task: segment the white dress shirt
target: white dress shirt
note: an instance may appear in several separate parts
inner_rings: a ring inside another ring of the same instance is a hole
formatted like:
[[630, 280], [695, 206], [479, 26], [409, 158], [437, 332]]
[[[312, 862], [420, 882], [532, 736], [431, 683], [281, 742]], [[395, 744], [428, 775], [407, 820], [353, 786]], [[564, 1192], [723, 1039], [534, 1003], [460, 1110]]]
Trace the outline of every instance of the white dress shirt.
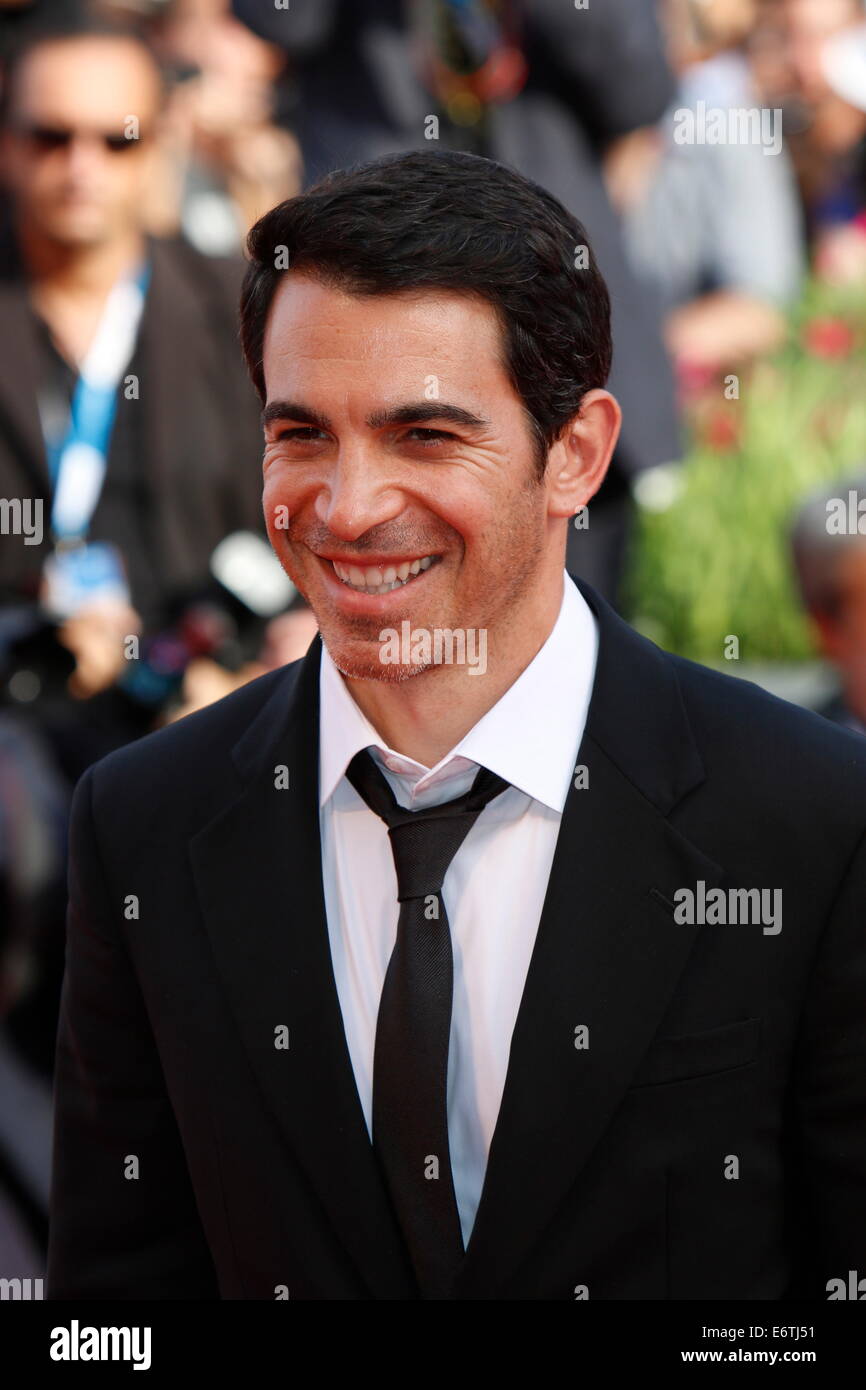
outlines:
[[430, 769], [388, 748], [356, 704], [326, 649], [322, 650], [320, 696], [320, 816], [323, 879], [331, 955], [347, 1043], [360, 1100], [371, 1137], [373, 1065], [377, 1013], [387, 966], [395, 943], [399, 911], [396, 875], [386, 823], [369, 809], [343, 774], [355, 753], [368, 746], [402, 807], [417, 809], [449, 800], [468, 790], [482, 765], [512, 784], [484, 808], [451, 862], [442, 889], [453, 944], [454, 986], [447, 1083], [448, 1127], [451, 1163], [464, 1243], [468, 1243], [483, 1185], [488, 1153], [502, 1098], [511, 1040], [544, 901], [564, 804], [575, 769], [594, 678], [598, 639], [595, 618], [576, 586], [564, 570], [563, 598], [558, 618], [548, 638], [524, 672], [451, 751]]

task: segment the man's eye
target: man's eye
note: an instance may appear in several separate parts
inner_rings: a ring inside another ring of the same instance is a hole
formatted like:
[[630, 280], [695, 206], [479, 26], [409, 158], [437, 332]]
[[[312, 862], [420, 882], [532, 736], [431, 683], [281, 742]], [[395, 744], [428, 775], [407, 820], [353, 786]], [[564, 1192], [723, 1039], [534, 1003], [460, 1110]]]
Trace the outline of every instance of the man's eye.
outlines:
[[449, 432], [421, 427], [414, 427], [407, 431], [407, 438], [414, 435], [418, 439], [414, 442], [420, 442], [423, 444], [431, 443], [430, 444], [445, 440], [452, 440], [455, 436]]
[[321, 435], [323, 432], [315, 427], [297, 427], [281, 431], [277, 438], [277, 442], [285, 441], [306, 442], [312, 442], [315, 436]]

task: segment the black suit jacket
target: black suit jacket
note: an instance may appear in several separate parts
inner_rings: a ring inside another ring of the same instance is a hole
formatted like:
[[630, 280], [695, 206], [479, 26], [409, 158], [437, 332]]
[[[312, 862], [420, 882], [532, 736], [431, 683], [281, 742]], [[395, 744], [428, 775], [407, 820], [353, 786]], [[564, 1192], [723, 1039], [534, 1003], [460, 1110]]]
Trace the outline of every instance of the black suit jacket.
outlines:
[[[119, 393], [116, 422], [108, 455], [109, 474], [117, 463], [115, 448], [125, 434], [123, 415], [134, 417], [129, 425], [140, 437], [146, 485], [140, 525], [153, 558], [155, 595], [145, 616], [151, 628], [167, 622], [173, 602], [208, 585], [210, 553], [224, 536], [242, 528], [264, 533], [261, 505], [261, 434], [258, 399], [243, 366], [238, 343], [237, 304], [244, 262], [204, 257], [182, 241], [148, 238], [152, 272], [130, 371], [139, 377], [138, 398]], [[22, 536], [4, 536], [0, 548], [0, 600], [17, 601], [34, 595], [51, 541], [49, 533], [51, 486], [38, 408], [39, 364], [35, 323], [15, 241], [8, 218], [0, 234], [0, 497], [43, 499], [44, 539], [42, 545], [26, 545]], [[89, 528], [92, 539], [114, 539], [99, 502]]]
[[[748, 684], [668, 655], [635, 633], [587, 585], [580, 584], [601, 625], [597, 672], [580, 757], [590, 785], [570, 789], [519, 1013], [483, 1193], [457, 1290], [462, 1299], [567, 1299], [583, 1286], [591, 1299], [824, 1299], [826, 1280], [866, 1268], [866, 754], [863, 741]], [[102, 760], [81, 779], [73, 809], [67, 961], [56, 1061], [56, 1124], [47, 1285], [49, 1298], [273, 1299], [282, 1287], [295, 1299], [412, 1299], [414, 1283], [362, 1119], [331, 966], [321, 878], [317, 788], [319, 638], [302, 661], [262, 677], [219, 703]], [[782, 930], [773, 936], [757, 925], [681, 925], [673, 917], [676, 891], [697, 884], [783, 889]], [[288, 767], [289, 789], [275, 789], [275, 768]], [[574, 1047], [579, 1026], [589, 1027], [589, 1048]], [[289, 1028], [288, 1050], [273, 1044], [279, 1026]]]

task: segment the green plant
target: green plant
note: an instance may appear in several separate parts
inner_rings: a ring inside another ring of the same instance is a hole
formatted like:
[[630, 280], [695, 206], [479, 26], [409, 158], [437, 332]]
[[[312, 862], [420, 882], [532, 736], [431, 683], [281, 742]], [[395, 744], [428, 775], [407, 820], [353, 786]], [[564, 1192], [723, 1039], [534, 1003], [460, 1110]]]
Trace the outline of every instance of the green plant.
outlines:
[[862, 347], [866, 322], [866, 289], [840, 291], [811, 283], [792, 317], [787, 344], [773, 357], [740, 376], [739, 399], [726, 399], [723, 378], [704, 387], [685, 407], [690, 446], [678, 476], [679, 494], [664, 511], [639, 507], [638, 530], [626, 582], [627, 610], [632, 621], [666, 648], [700, 661], [720, 660], [726, 635], [738, 635], [742, 660], [795, 661], [814, 654], [799, 602], [789, 556], [788, 533], [792, 515], [804, 495], [823, 482], [846, 477], [866, 463], [866, 359]]

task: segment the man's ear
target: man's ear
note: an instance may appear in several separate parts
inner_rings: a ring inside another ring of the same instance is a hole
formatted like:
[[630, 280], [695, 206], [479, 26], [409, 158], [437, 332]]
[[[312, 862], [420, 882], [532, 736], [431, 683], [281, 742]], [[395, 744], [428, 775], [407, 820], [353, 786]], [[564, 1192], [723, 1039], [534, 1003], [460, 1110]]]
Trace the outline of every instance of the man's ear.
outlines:
[[605, 389], [592, 389], [581, 400], [579, 412], [570, 420], [549, 450], [546, 472], [549, 515], [556, 517], [571, 517], [594, 496], [604, 480], [620, 431], [622, 412], [616, 398]]
[[820, 610], [814, 610], [809, 615], [811, 628], [820, 652], [831, 662], [840, 662], [844, 657], [847, 645], [845, 640], [843, 628], [838, 619]]

